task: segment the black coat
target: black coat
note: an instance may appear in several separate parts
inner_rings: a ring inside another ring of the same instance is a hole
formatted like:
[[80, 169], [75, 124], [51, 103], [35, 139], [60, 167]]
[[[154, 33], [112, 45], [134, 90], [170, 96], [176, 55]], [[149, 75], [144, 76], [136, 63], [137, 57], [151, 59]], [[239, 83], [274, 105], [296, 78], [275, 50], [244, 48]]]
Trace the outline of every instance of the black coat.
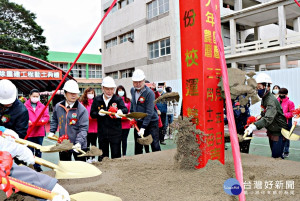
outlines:
[[6, 112], [2, 105], [2, 107], [0, 107], [0, 125], [13, 130], [18, 134], [20, 138], [24, 139], [27, 134], [27, 133], [29, 118], [28, 110], [20, 100], [16, 99], [12, 106], [6, 110]]
[[126, 114], [128, 113], [128, 110], [125, 105], [122, 99], [114, 94], [108, 104], [108, 107], [106, 107], [103, 97], [103, 93], [95, 98], [91, 107], [90, 115], [93, 119], [97, 118], [98, 128], [98, 136], [100, 139], [117, 137], [121, 137], [122, 133], [121, 119], [119, 118], [114, 119], [109, 116], [110, 115], [101, 116], [98, 114], [101, 109], [108, 111], [109, 107], [113, 105], [112, 104], [116, 103], [117, 104], [117, 108], [122, 110], [123, 113]]

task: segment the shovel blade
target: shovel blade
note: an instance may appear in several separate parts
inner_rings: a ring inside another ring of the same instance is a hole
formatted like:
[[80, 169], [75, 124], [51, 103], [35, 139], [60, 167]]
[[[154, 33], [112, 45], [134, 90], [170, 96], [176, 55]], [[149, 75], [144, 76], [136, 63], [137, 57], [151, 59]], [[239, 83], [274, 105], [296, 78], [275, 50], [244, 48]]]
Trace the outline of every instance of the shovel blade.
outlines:
[[70, 198], [74, 199], [76, 201], [109, 201], [122, 201], [122, 199], [118, 197], [107, 194], [96, 192], [92, 192], [86, 191], [88, 192], [83, 192], [71, 195], [70, 194]]
[[81, 161], [59, 161], [58, 166], [59, 167], [53, 170], [56, 172], [56, 176], [54, 176], [58, 179], [67, 179], [84, 178], [93, 177], [101, 175], [102, 172], [96, 167], [94, 165]]
[[144, 145], [150, 145], [153, 141], [152, 135], [151, 134], [147, 136], [142, 138], [138, 138], [137, 141], [139, 144]]

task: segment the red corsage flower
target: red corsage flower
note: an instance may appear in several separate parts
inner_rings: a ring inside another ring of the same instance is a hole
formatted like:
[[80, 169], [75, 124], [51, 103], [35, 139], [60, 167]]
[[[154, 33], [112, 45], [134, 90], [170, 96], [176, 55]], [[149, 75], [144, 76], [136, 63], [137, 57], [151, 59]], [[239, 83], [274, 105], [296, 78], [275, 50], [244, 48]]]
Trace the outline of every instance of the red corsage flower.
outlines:
[[68, 124], [72, 125], [75, 125], [76, 124], [78, 120], [74, 118], [72, 118], [71, 120], [70, 118], [70, 123]]
[[2, 116], [1, 121], [4, 123], [6, 123], [10, 121], [10, 116], [6, 114]]
[[145, 102], [145, 98], [141, 96], [138, 100], [139, 102], [143, 104]]

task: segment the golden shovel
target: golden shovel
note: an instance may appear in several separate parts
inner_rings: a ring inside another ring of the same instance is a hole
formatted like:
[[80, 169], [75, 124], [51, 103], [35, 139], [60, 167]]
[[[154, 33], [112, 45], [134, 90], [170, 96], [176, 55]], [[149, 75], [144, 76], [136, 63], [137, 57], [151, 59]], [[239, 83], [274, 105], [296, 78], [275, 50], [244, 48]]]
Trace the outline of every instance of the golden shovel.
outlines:
[[254, 138], [252, 137], [247, 137], [248, 135], [248, 130], [243, 136], [243, 140], [250, 140]]
[[55, 178], [60, 179], [68, 179], [83, 178], [94, 177], [100, 175], [101, 175], [102, 172], [96, 167], [95, 166], [85, 162], [81, 161], [59, 161], [58, 165], [52, 163], [48, 161], [41, 158], [35, 157], [35, 163], [39, 164], [52, 169], [56, 172]]
[[[101, 156], [103, 154], [102, 150], [101, 150], [98, 148], [94, 146], [91, 146], [90, 151], [86, 152], [81, 149], [75, 148], [75, 149], [81, 153], [82, 154], [77, 156], [79, 157], [95, 156]], [[47, 137], [52, 140], [58, 141], [58, 136], [54, 135], [53, 137], [49, 136]], [[72, 147], [73, 150], [74, 147]]]
[[[11, 185], [13, 185], [21, 192], [41, 198], [48, 200], [51, 200], [58, 194], [51, 191], [42, 188], [11, 177], [8, 177], [9, 180]], [[75, 194], [70, 195], [70, 199], [77, 201], [104, 201], [102, 200], [109, 201], [122, 201], [121, 198], [107, 194], [96, 192], [91, 192], [87, 191], [89, 192], [83, 192]], [[3, 177], [2, 178], [2, 182], [3, 184], [7, 184], [7, 180]]]
[[[43, 146], [33, 142], [19, 138], [20, 139], [15, 139], [15, 142], [37, 149], [38, 149], [42, 152], [46, 152], [50, 153], [52, 152], [56, 152], [58, 151], [53, 148], [56, 148], [56, 145], [53, 145]], [[72, 147], [63, 147], [65, 148], [60, 150], [63, 151], [64, 151], [72, 149]], [[5, 135], [2, 135], [2, 137], [5, 137]]]
[[294, 130], [297, 124], [297, 122], [295, 122], [289, 132], [288, 130], [287, 130], [283, 128], [281, 130], [282, 135], [287, 139], [290, 140], [294, 141], [298, 141], [300, 138], [300, 136], [296, 134], [293, 133]]
[[[125, 114], [120, 114], [119, 116], [127, 118], [143, 119], [144, 118], [147, 116], [147, 113], [137, 112], [131, 112], [133, 113]], [[109, 115], [114, 115], [117, 113], [106, 111], [98, 111], [101, 113]]]
[[[124, 114], [118, 114], [119, 116], [127, 118], [128, 120], [132, 120], [129, 118], [133, 118], [138, 119], [146, 117], [147, 115], [146, 113], [138, 112], [134, 112], [126, 115]], [[138, 138], [137, 141], [139, 144], [144, 145], [150, 145], [153, 141], [152, 135], [151, 134], [149, 135], [145, 137], [144, 138], [141, 134], [141, 138]], [[105, 111], [99, 111], [104, 114], [108, 114], [115, 115], [116, 113]], [[139, 133], [139, 129], [136, 124], [135, 127]]]

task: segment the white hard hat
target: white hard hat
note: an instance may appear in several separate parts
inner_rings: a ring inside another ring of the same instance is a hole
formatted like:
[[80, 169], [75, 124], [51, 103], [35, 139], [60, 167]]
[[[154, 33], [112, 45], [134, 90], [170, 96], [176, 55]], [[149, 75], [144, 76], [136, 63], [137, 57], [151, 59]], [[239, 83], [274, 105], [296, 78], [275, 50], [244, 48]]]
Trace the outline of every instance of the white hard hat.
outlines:
[[115, 82], [113, 78], [109, 76], [108, 76], [104, 78], [102, 82], [102, 86], [105, 87], [112, 88], [116, 88], [116, 86]]
[[139, 69], [138, 69], [136, 70], [135, 70], [132, 77], [132, 81], [141, 81], [145, 79], [145, 75], [143, 71]]
[[75, 93], [79, 94], [80, 92], [78, 84], [75, 80], [67, 80], [69, 81], [65, 82], [63, 89], [64, 90], [70, 93]]
[[4, 79], [0, 81], [0, 103], [6, 105], [11, 104], [16, 100], [17, 94], [17, 90], [15, 85], [9, 80]]
[[261, 73], [257, 75], [256, 78], [256, 82], [259, 83], [268, 83], [272, 84], [272, 82], [271, 78], [268, 74], [264, 73]]

